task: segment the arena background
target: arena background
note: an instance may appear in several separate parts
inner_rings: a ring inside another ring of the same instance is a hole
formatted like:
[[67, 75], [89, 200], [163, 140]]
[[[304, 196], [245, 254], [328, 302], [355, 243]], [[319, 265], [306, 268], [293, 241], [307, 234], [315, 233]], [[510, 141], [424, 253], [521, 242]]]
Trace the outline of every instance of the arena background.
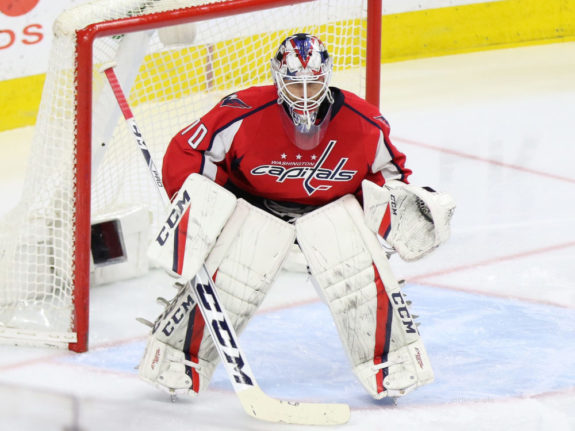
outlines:
[[[428, 57], [575, 40], [575, 2], [571, 0], [508, 0], [484, 2], [469, 0], [384, 0], [382, 22], [382, 62], [387, 63]], [[0, 0], [0, 110], [0, 131], [34, 124], [41, 96], [51, 40], [52, 23], [62, 10], [84, 2], [80, 0], [22, 0], [15, 6], [7, 7], [15, 2]]]

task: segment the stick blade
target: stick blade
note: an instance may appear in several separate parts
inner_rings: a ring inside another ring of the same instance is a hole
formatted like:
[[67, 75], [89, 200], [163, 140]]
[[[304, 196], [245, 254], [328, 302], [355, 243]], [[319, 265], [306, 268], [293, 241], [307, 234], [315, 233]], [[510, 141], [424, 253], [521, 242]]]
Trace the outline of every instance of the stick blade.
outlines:
[[349, 421], [351, 412], [348, 404], [328, 403], [307, 403], [281, 400], [270, 397], [263, 392], [259, 387], [256, 386], [239, 392], [238, 396], [245, 411], [251, 416], [260, 420], [284, 423], [306, 425], [335, 425], [347, 423]]

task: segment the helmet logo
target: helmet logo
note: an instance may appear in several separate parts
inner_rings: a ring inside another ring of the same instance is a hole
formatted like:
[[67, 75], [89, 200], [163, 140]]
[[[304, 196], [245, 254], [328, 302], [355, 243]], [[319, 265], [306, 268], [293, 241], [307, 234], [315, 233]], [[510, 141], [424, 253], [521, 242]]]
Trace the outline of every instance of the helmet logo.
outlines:
[[276, 59], [279, 63], [281, 68], [287, 76], [318, 75], [325, 71], [325, 65], [329, 57], [327, 51], [320, 40], [315, 37], [301, 33], [286, 39], [279, 48]]
[[276, 55], [272, 58], [271, 65], [272, 76], [278, 91], [278, 103], [284, 104], [289, 111], [293, 125], [306, 135], [315, 133], [312, 127], [316, 126], [317, 112], [324, 100], [332, 104], [333, 100], [329, 87], [332, 70], [332, 61], [323, 43], [316, 37], [306, 33], [299, 33], [288, 37], [281, 43]]
[[304, 68], [306, 68], [311, 58], [313, 53], [313, 49], [311, 43], [311, 39], [307, 38], [292, 38], [290, 42], [296, 54]]

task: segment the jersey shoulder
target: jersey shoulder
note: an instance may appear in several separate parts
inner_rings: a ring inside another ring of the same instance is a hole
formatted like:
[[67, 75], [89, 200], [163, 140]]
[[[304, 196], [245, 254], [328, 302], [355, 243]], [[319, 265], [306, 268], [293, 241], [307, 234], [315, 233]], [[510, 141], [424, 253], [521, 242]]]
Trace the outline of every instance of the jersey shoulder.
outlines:
[[341, 105], [338, 110], [345, 107], [359, 117], [378, 128], [389, 129], [389, 124], [377, 107], [368, 102], [354, 93], [346, 90], [339, 89], [335, 89], [337, 92], [336, 100], [340, 100], [339, 104]]
[[242, 110], [249, 111], [260, 108], [271, 103], [275, 103], [277, 99], [277, 92], [275, 86], [271, 85], [265, 86], [256, 86], [235, 92], [228, 95], [221, 99], [217, 106], [221, 108], [237, 109]]
[[274, 86], [258, 86], [249, 88], [229, 94], [220, 100], [207, 114], [202, 117], [202, 123], [218, 128], [226, 126], [238, 120], [243, 119], [261, 111], [265, 108], [275, 104], [277, 99], [277, 94]]
[[195, 133], [195, 129], [197, 125], [202, 124], [204, 128], [213, 132], [224, 129], [237, 121], [247, 117], [260, 111], [264, 108], [275, 104], [277, 99], [277, 93], [274, 85], [269, 86], [262, 86], [252, 87], [236, 92], [229, 94], [223, 98], [198, 120], [185, 127], [181, 132], [182, 135]]

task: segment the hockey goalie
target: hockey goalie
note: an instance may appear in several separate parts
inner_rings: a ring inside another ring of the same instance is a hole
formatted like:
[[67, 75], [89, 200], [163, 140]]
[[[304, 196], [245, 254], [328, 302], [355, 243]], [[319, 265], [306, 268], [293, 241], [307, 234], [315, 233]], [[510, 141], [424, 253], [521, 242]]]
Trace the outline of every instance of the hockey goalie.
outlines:
[[198, 394], [207, 387], [219, 357], [187, 282], [205, 265], [214, 280], [222, 302], [236, 331], [241, 332], [263, 301], [294, 244], [301, 249], [312, 280], [329, 308], [354, 373], [367, 392], [375, 399], [402, 396], [433, 380], [434, 374], [423, 343], [401, 289], [390, 268], [387, 256], [395, 252], [407, 262], [422, 258], [448, 239], [455, 205], [450, 195], [409, 184], [405, 156], [390, 142], [390, 127], [378, 109], [350, 92], [331, 86], [332, 59], [322, 41], [307, 33], [286, 37], [271, 60], [273, 84], [245, 89], [224, 98], [205, 115], [176, 134], [167, 149], [162, 168], [163, 182], [172, 202], [166, 222], [150, 246], [150, 257], [177, 277], [178, 292], [155, 322], [139, 367], [139, 377], [173, 394]]

